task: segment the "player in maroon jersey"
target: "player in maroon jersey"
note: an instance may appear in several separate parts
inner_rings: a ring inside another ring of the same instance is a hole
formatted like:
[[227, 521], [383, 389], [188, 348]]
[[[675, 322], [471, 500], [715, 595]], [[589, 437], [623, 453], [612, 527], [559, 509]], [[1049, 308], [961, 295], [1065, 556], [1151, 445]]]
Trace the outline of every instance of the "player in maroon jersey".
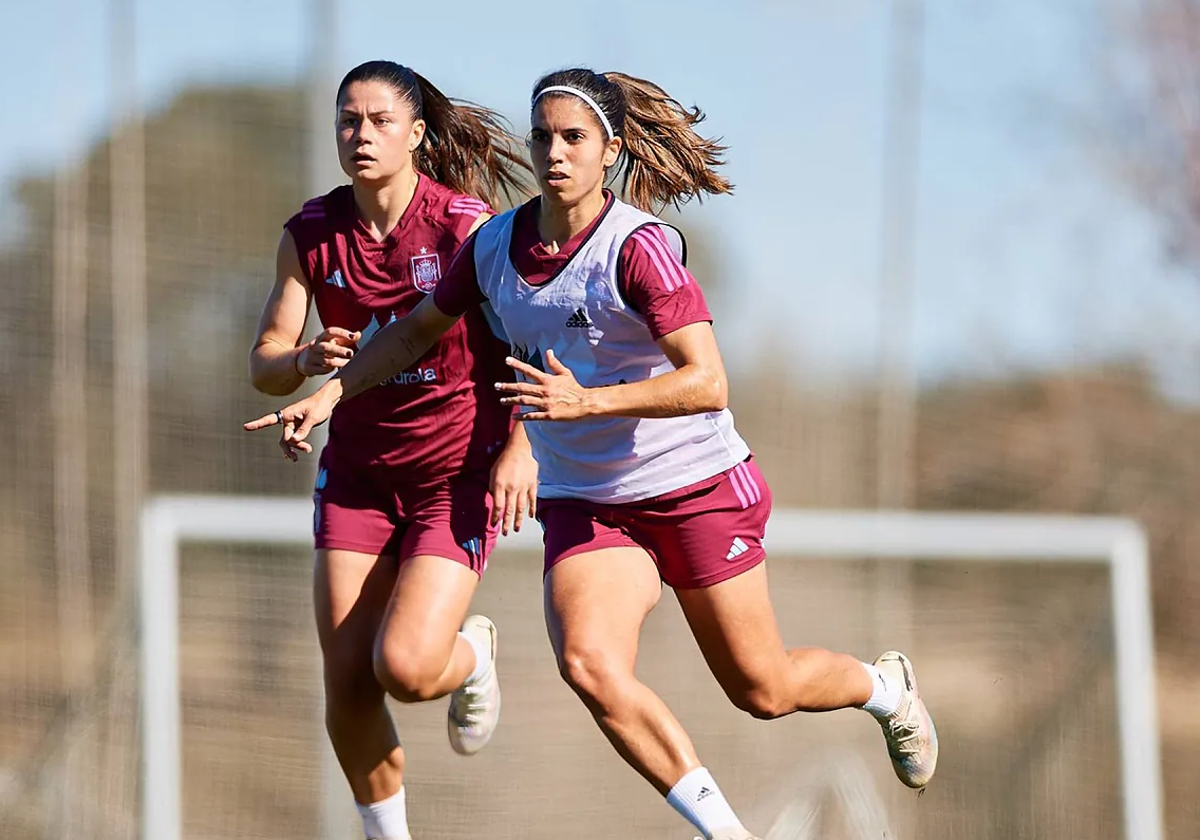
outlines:
[[[438, 336], [477, 306], [488, 305], [507, 331], [523, 382], [497, 382], [506, 403], [520, 405], [541, 473], [539, 518], [545, 528], [545, 616], [560, 670], [622, 756], [709, 840], [751, 839], [671, 711], [634, 672], [641, 627], [666, 583], [672, 586], [709, 668], [735, 705], [761, 719], [856, 706], [879, 721], [896, 775], [908, 786], [921, 787], [933, 776], [937, 757], [936, 733], [905, 655], [890, 650], [870, 664], [830, 650], [784, 647], [769, 596], [762, 543], [772, 495], [728, 415], [725, 372], [700, 288], [684, 266], [681, 238], [645, 209], [731, 189], [717, 172], [724, 148], [694, 132], [701, 112], [684, 108], [652, 82], [575, 68], [539, 80], [531, 99], [530, 157], [541, 187], [540, 197], [484, 225], [460, 252], [434, 296], [392, 327], [312, 396], [247, 425], [250, 429], [282, 424], [283, 445], [310, 452], [305, 435], [343, 400], [351, 405], [391, 371], [407, 367]], [[622, 162], [631, 207], [605, 190], [605, 183]]]
[[[497, 402], [492, 384], [503, 372], [506, 347], [479, 311], [447, 333], [416, 361], [332, 421], [314, 490], [315, 613], [324, 662], [327, 731], [357, 801], [368, 838], [407, 840], [402, 751], [384, 702], [385, 691], [403, 703], [451, 696], [447, 731], [454, 750], [471, 755], [487, 743], [499, 717], [500, 695], [495, 670], [495, 627], [483, 616], [465, 616], [498, 530], [519, 529], [523, 517], [534, 513], [537, 471], [521, 428], [510, 434], [512, 409]], [[431, 293], [460, 244], [491, 215], [489, 204], [516, 187], [511, 139], [493, 112], [451, 101], [412, 69], [378, 60], [356, 67], [343, 79], [337, 94], [337, 141], [340, 163], [352, 183], [309, 201], [287, 222], [278, 247], [276, 281], [263, 311], [249, 366], [253, 385], [267, 394], [290, 394], [308, 377], [331, 373], [345, 364], [382, 326], [406, 314]], [[310, 342], [300, 343], [311, 302], [325, 329]]]

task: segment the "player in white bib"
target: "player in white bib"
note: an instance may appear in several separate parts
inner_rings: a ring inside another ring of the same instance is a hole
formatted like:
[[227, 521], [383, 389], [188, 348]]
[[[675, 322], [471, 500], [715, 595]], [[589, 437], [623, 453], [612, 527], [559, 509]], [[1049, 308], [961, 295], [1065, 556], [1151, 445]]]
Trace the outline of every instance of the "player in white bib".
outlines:
[[[549, 74], [533, 89], [529, 146], [541, 196], [488, 222], [465, 244], [435, 291], [408, 316], [387, 327], [314, 395], [256, 423], [284, 423], [284, 444], [306, 452], [310, 428], [328, 418], [338, 404], [410, 365], [467, 310], [479, 305], [507, 336], [521, 382], [496, 384], [506, 402], [519, 406], [540, 469], [538, 515], [545, 529], [545, 616], [561, 672], [623, 758], [709, 840], [744, 840], [751, 837], [700, 760], [687, 734], [660, 698], [634, 676], [641, 624], [660, 598], [662, 582], [672, 586], [711, 671], [735, 706], [761, 719], [858, 706], [880, 722], [895, 772], [910, 787], [922, 788], [934, 774], [938, 740], [906, 656], [890, 650], [871, 664], [823, 649], [785, 649], [771, 607], [761, 542], [771, 506], [771, 494], [727, 407], [727, 381], [702, 293], [685, 266], [683, 237], [646, 210], [732, 189], [715, 171], [724, 149], [694, 132], [700, 111], [689, 111], [652, 83], [619, 74], [576, 69]], [[606, 178], [621, 167], [627, 204], [605, 189]]]

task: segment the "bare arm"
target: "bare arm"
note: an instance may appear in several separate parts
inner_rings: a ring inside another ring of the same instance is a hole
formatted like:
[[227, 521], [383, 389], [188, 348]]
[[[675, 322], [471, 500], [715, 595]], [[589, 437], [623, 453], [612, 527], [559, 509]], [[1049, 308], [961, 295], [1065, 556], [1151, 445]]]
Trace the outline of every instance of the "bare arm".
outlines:
[[274, 395], [292, 394], [303, 382], [306, 377], [297, 368], [297, 359], [303, 348], [300, 344], [310, 306], [312, 294], [301, 267], [295, 242], [290, 231], [285, 230], [278, 245], [276, 260], [276, 280], [264, 306], [259, 322], [257, 336], [249, 357], [249, 371], [252, 384], [259, 391]]
[[702, 322], [688, 325], [662, 337], [657, 343], [676, 369], [643, 381], [589, 390], [591, 397], [591, 414], [597, 416], [619, 416], [649, 418], [665, 418], [720, 411], [728, 406], [728, 386], [726, 374], [711, 324]]
[[[347, 347], [347, 358], [329, 359], [330, 366], [339, 368], [336, 374], [310, 396], [277, 411], [244, 424], [245, 430], [252, 431], [275, 425], [283, 425], [281, 446], [288, 458], [295, 460], [298, 452], [312, 452], [312, 447], [305, 439], [314, 427], [328, 420], [337, 404], [343, 399], [352, 398], [411, 366], [424, 355], [435, 342], [458, 321], [461, 315], [448, 315], [437, 308], [431, 294], [407, 315], [380, 330], [363, 349]], [[463, 273], [461, 282], [476, 283], [472, 268], [470, 275]], [[486, 221], [485, 214], [475, 220], [472, 231]], [[451, 272], [440, 281], [445, 284], [454, 273], [452, 263]], [[356, 342], [359, 336], [354, 334], [350, 337]]]
[[657, 343], [676, 369], [640, 382], [593, 388], [583, 388], [550, 350], [546, 353], [546, 373], [511, 358], [508, 363], [533, 381], [521, 383], [497, 383], [497, 389], [512, 394], [503, 400], [507, 404], [530, 406], [536, 410], [521, 415], [522, 420], [567, 420], [593, 416], [617, 416], [643, 418], [665, 418], [720, 411], [728, 405], [728, 384], [722, 361], [710, 323], [700, 322], [687, 325], [660, 338]]
[[446, 315], [436, 308], [432, 296], [428, 296], [408, 314], [383, 328], [344, 366], [319, 390], [328, 392], [334, 403], [356, 396], [415, 364], [442, 335], [457, 323], [459, 317]]

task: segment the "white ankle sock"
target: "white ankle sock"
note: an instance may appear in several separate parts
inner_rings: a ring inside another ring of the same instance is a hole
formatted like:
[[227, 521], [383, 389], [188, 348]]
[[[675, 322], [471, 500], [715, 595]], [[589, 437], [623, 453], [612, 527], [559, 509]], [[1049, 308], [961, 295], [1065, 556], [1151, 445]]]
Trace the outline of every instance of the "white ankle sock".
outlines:
[[674, 785], [667, 796], [667, 802], [707, 838], [712, 838], [714, 831], [721, 830], [739, 829], [744, 832], [744, 828], [707, 769], [702, 767], [689, 772]]
[[471, 672], [467, 677], [463, 684], [476, 684], [487, 676], [492, 667], [489, 649], [467, 634], [461, 632], [457, 634], [470, 645], [475, 655], [475, 663]]
[[885, 718], [895, 713], [900, 703], [904, 686], [902, 682], [886, 675], [874, 665], [862, 663], [871, 679], [873, 689], [872, 696], [862, 708], [877, 718]]
[[411, 840], [407, 823], [405, 791], [403, 785], [396, 794], [379, 802], [368, 804], [355, 803], [362, 820], [364, 831], [368, 840]]

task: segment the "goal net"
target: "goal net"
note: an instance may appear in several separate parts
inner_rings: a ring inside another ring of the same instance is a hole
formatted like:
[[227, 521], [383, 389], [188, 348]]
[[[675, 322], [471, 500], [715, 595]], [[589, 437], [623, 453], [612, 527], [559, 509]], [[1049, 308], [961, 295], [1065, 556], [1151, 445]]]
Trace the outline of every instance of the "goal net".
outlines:
[[[893, 645], [911, 653], [943, 745], [937, 779], [921, 796], [895, 781], [876, 724], [857, 711], [758, 722], [732, 708], [711, 678], [668, 591], [644, 628], [638, 672], [673, 708], [744, 821], [771, 840], [914, 838], [933, 840], [1087, 837], [1096, 840], [1161, 840], [1161, 801], [1145, 542], [1138, 528], [1123, 520], [1067, 517], [781, 511], [775, 513], [768, 534], [772, 596], [786, 642], [842, 650], [868, 660]], [[142, 823], [145, 838], [351, 838], [359, 833], [349, 793], [325, 746], [317, 650], [310, 617], [310, 503], [303, 499], [177, 497], [158, 499], [145, 510], [140, 572]], [[498, 622], [505, 706], [502, 724], [489, 748], [469, 760], [453, 754], [445, 742], [444, 702], [393, 709], [406, 753], [409, 814], [415, 837], [516, 839], [598, 836], [687, 838], [689, 829], [644, 782], [622, 764], [556, 671], [542, 619], [537, 527], [499, 546], [473, 606]]]

